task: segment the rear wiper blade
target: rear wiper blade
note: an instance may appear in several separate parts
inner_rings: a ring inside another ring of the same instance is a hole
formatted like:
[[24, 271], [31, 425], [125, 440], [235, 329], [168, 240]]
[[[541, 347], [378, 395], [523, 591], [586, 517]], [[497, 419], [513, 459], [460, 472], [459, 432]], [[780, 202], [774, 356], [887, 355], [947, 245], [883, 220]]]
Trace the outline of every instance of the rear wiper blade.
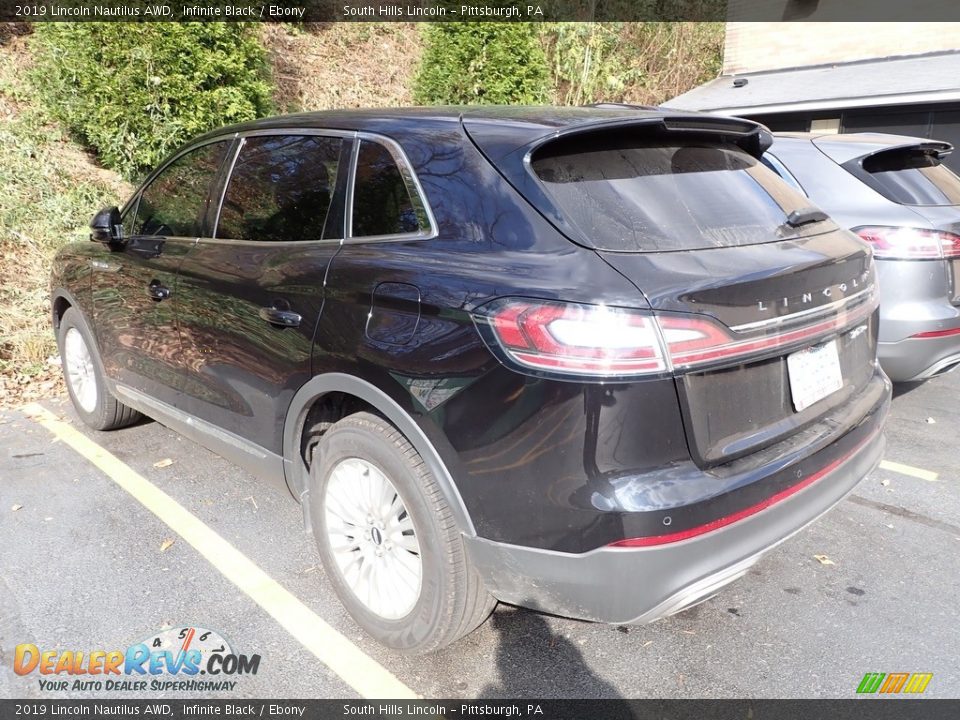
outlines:
[[796, 228], [811, 223], [824, 221], [829, 219], [828, 215], [818, 208], [812, 207], [808, 207], [792, 211], [788, 216], [785, 225]]

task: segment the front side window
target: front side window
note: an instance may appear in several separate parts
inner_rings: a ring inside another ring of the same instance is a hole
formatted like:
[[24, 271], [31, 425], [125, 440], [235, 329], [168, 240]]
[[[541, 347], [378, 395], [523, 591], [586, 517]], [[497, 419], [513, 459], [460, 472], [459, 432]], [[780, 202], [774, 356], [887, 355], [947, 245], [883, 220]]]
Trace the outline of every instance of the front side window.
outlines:
[[253, 136], [244, 140], [225, 192], [216, 231], [217, 238], [279, 242], [322, 239], [326, 237], [342, 237], [341, 228], [326, 228], [336, 184], [342, 142], [340, 138], [309, 135]]
[[202, 220], [206, 211], [211, 186], [230, 145], [230, 141], [220, 141], [201, 146], [179, 157], [162, 170], [142, 192], [131, 228], [131, 235], [198, 237], [202, 234]]
[[429, 232], [430, 227], [424, 207], [411, 180], [405, 177], [390, 151], [383, 144], [362, 139], [358, 153], [354, 189], [351, 229], [353, 237], [362, 237], [403, 235]]

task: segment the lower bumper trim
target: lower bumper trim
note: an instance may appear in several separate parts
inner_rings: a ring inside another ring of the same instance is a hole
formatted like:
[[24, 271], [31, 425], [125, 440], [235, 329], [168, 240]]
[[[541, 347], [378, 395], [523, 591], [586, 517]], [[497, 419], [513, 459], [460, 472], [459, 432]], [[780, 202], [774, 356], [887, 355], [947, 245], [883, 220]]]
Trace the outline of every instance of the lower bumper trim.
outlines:
[[800, 482], [777, 493], [761, 502], [700, 526], [675, 533], [655, 536], [631, 538], [613, 543], [609, 547], [640, 547], [661, 545], [679, 541], [705, 534], [740, 521], [786, 499], [824, 477], [830, 473], [845, 462], [861, 448], [859, 446], [848, 454], [835, 460], [820, 470], [810, 475]]
[[912, 337], [893, 343], [879, 342], [878, 347], [878, 356], [881, 366], [890, 378], [896, 382], [910, 382], [924, 380], [947, 371], [960, 364], [960, 336], [954, 335], [929, 337]]
[[680, 611], [706, 599], [727, 584], [743, 576], [761, 556], [807, 526], [840, 502], [878, 463], [883, 453], [884, 437], [877, 432], [851, 455], [822, 477], [783, 500], [734, 523], [699, 536], [664, 545], [641, 547], [603, 547], [580, 555], [495, 542], [480, 538], [464, 538], [468, 553], [485, 580], [491, 593], [503, 602], [574, 618], [617, 624], [644, 624]]

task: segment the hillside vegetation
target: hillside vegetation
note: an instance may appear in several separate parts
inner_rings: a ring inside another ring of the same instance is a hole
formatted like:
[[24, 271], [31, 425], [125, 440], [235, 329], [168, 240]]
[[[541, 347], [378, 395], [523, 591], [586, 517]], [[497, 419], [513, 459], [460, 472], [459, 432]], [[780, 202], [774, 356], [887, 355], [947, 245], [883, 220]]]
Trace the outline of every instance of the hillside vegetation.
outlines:
[[[121, 204], [144, 169], [189, 136], [224, 123], [266, 113], [360, 107], [394, 107], [414, 104], [417, 72], [431, 91], [417, 98], [425, 102], [538, 102], [580, 104], [602, 101], [657, 104], [712, 77], [720, 70], [723, 23], [561, 23], [489, 30], [472, 26], [438, 32], [426, 24], [358, 23], [221, 27], [210, 23], [165, 35], [155, 26], [110, 23], [72, 31], [69, 26], [45, 27], [31, 36], [27, 26], [0, 25], [0, 407], [59, 390], [60, 381], [47, 301], [49, 264], [56, 250], [69, 241], [87, 239], [89, 217], [102, 205]], [[515, 36], [537, 68], [519, 81], [492, 72], [498, 63], [492, 39]], [[94, 76], [77, 79], [71, 54], [97, 66]], [[439, 73], [424, 67], [428, 57], [447, 63]], [[452, 52], [436, 54], [438, 37]], [[478, 53], [469, 42], [485, 43]], [[139, 42], [129, 42], [130, 33], [138, 33]], [[444, 72], [458, 81], [445, 84]], [[204, 52], [187, 51], [196, 45]]]
[[0, 407], [54, 391], [59, 387], [59, 368], [49, 362], [56, 350], [50, 323], [47, 282], [49, 263], [57, 249], [66, 242], [86, 238], [85, 226], [94, 210], [104, 204], [115, 204], [132, 190], [117, 174], [100, 168], [34, 101], [34, 97], [21, 81], [31, 66], [24, 38], [15, 38], [0, 48]]

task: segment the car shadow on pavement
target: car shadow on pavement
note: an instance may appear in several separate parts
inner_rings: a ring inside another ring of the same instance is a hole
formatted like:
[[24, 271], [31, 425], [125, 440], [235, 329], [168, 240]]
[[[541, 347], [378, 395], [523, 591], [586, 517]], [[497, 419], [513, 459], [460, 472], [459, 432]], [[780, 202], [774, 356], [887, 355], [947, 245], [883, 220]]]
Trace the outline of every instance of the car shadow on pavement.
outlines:
[[925, 385], [926, 381], [918, 381], [916, 382], [899, 382], [893, 384], [893, 398], [899, 397]]
[[498, 635], [496, 659], [500, 682], [484, 686], [478, 694], [478, 698], [565, 698], [618, 699], [622, 697], [612, 685], [595, 675], [588, 665], [581, 651], [570, 639], [552, 631], [545, 616], [536, 612], [501, 604], [489, 621]]

